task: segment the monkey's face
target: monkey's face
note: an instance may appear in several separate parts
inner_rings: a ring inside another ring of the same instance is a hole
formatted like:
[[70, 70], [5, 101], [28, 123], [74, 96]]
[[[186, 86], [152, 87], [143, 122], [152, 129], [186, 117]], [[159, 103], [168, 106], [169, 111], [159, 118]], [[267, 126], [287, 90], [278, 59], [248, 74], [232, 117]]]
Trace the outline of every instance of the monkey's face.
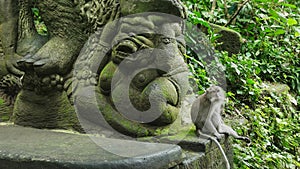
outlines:
[[206, 96], [211, 102], [220, 101], [224, 101], [225, 99], [225, 95], [224, 91], [221, 87], [217, 86], [213, 86], [209, 87], [206, 91]]

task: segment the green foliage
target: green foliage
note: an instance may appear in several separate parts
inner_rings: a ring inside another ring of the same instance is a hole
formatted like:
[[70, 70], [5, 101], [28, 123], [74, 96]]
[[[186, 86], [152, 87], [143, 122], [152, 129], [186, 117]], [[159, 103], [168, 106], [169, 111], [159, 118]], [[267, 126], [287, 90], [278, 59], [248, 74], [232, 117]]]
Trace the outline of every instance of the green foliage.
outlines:
[[259, 76], [261, 71], [258, 66], [259, 62], [251, 58], [246, 55], [241, 54], [230, 56], [225, 52], [221, 52], [223, 53], [218, 53], [218, 57], [219, 57], [221, 62], [226, 68], [226, 74], [228, 89], [231, 93], [229, 96], [234, 99], [236, 96], [236, 101], [240, 103], [245, 103], [253, 107], [258, 100], [261, 92], [260, 86], [261, 80]]
[[249, 109], [249, 107], [244, 107], [242, 110], [245, 117], [249, 122], [243, 125], [239, 125], [236, 129], [241, 134], [247, 133], [250, 137], [252, 141], [251, 146], [242, 146], [240, 141], [235, 140], [234, 148], [236, 153], [237, 153], [234, 160], [235, 164], [235, 168], [255, 168], [259, 169], [263, 167], [267, 169], [290, 168], [300, 167], [299, 159], [300, 151], [299, 145], [300, 143], [300, 123], [299, 125], [300, 118], [299, 111], [297, 112], [292, 103], [296, 100], [290, 95], [286, 93], [278, 94], [272, 92], [264, 91], [264, 93], [260, 98], [260, 100], [257, 104], [257, 108], [253, 109]]
[[4, 104], [4, 101], [1, 97], [0, 100], [0, 106]]
[[[300, 122], [300, 110], [299, 110], [300, 98], [300, 1], [290, 0], [252, 0], [246, 3], [235, 18], [232, 17], [240, 7], [243, 1], [231, 0], [217, 0], [216, 8], [212, 11], [212, 3], [208, 0], [185, 0], [184, 2], [190, 11], [189, 18], [193, 24], [208, 27], [209, 38], [213, 44], [212, 46], [216, 46], [215, 41], [217, 37], [208, 25], [208, 21], [220, 25], [225, 25], [232, 20], [228, 27], [239, 32], [245, 40], [240, 53], [235, 55], [230, 56], [225, 52], [221, 51], [217, 51], [215, 55], [224, 66], [228, 87], [228, 101], [226, 105], [226, 117], [231, 118], [232, 126], [242, 135], [248, 135], [253, 142], [249, 145], [234, 139], [234, 148], [235, 156], [234, 158], [235, 168], [246, 169], [254, 168], [275, 169], [280, 168], [291, 169], [300, 168]], [[187, 60], [202, 93], [206, 87], [210, 85], [213, 81], [209, 75], [208, 65], [206, 60], [197, 58], [198, 53], [196, 54], [192, 51], [188, 51]]]
[[248, 4], [248, 11], [243, 11], [236, 21], [236, 25], [231, 26], [247, 38], [247, 47], [243, 49], [243, 52], [249, 55], [260, 62], [261, 76], [262, 79], [274, 82], [280, 82], [289, 85], [294, 92], [300, 94], [300, 49], [300, 27], [299, 23], [300, 19], [300, 3], [291, 1], [295, 4], [288, 4], [288, 1], [255, 0]]
[[199, 88], [198, 87], [199, 93], [197, 94], [202, 94], [204, 93], [206, 88], [208, 88], [211, 83], [210, 77], [209, 79], [206, 69], [205, 71], [205, 67], [202, 62], [199, 61], [194, 58], [189, 56], [190, 55], [185, 55], [186, 59], [187, 61], [188, 59], [188, 65], [193, 75], [194, 76], [190, 77], [196, 84]]
[[34, 7], [34, 8], [31, 9], [34, 17], [34, 22], [37, 32], [41, 35], [47, 35], [47, 28], [42, 19], [39, 13], [39, 9]]
[[9, 120], [10, 119], [10, 115], [7, 113], [7, 109], [3, 108], [6, 107], [5, 102], [1, 97], [0, 99], [0, 122], [4, 122]]
[[[260, 70], [260, 78], [263, 80], [288, 84], [293, 91], [299, 95], [300, 93], [300, 35], [300, 2], [293, 1], [253, 0], [245, 5], [235, 19], [230, 28], [234, 29], [240, 33], [246, 40], [241, 53], [245, 54], [249, 57], [261, 63], [257, 65]], [[217, 8], [213, 11], [211, 11], [211, 5], [210, 1], [185, 0], [185, 3], [191, 11], [190, 18], [193, 23], [207, 26], [207, 20], [220, 25], [225, 25], [238, 7], [239, 2], [231, 0], [225, 5], [223, 0], [217, 0]], [[211, 30], [209, 37], [213, 43], [216, 37]], [[227, 14], [223, 14], [225, 13], [224, 5], [227, 7]]]

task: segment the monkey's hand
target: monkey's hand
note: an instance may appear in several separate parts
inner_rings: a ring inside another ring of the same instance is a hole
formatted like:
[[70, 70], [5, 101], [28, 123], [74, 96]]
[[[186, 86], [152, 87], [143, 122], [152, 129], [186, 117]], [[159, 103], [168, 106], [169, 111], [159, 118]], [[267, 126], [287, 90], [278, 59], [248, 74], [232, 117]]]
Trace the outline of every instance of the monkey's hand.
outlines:
[[223, 134], [221, 134], [217, 132], [217, 133], [212, 134], [219, 140], [225, 135]]
[[[204, 123], [206, 124], [201, 128], [201, 133], [212, 136], [216, 137], [219, 141], [226, 133], [220, 133], [214, 125], [210, 120], [208, 120]], [[198, 130], [200, 130], [199, 128]]]

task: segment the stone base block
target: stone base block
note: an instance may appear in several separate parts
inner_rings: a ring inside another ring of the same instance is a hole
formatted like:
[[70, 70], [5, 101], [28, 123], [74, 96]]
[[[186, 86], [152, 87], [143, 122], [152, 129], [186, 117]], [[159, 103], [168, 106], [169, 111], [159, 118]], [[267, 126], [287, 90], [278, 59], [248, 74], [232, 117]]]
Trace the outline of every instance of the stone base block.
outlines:
[[171, 168], [182, 162], [182, 149], [176, 145], [151, 143], [103, 138], [95, 136], [93, 140], [98, 140], [99, 142], [91, 140], [90, 136], [84, 135], [59, 132], [47, 130], [43, 130], [7, 125], [0, 125], [0, 168], [3, 169], [83, 169], [150, 169]]
[[[177, 135], [146, 138], [140, 138], [139, 141], [115, 139], [98, 136], [94, 136], [63, 131], [59, 131], [35, 129], [0, 123], [0, 168], [3, 169], [92, 169], [188, 169], [225, 169], [224, 159], [220, 151], [215, 144], [208, 140], [200, 139], [192, 135], [188, 135], [182, 139], [178, 139]], [[227, 139], [222, 139], [221, 142], [228, 157], [232, 164], [232, 151]]]

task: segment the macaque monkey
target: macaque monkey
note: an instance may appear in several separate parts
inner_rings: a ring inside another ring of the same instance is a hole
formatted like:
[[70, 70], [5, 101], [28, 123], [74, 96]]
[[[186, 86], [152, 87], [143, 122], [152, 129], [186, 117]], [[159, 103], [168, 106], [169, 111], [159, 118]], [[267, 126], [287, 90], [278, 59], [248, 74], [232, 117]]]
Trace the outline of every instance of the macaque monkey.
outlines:
[[[218, 86], [212, 86], [207, 89], [205, 93], [197, 98], [194, 102], [191, 109], [191, 114], [192, 120], [196, 127], [196, 131], [198, 136], [203, 138], [210, 139], [216, 143], [222, 154], [225, 160], [227, 169], [230, 169], [230, 165], [225, 153], [220, 144], [217, 140], [221, 138], [223, 134], [230, 135], [237, 139], [246, 140], [244, 141], [250, 142], [249, 138], [238, 135], [231, 127], [226, 125], [223, 121], [221, 117], [221, 113], [224, 108], [225, 98], [225, 94], [222, 88]], [[216, 137], [217, 139], [213, 138]]]

